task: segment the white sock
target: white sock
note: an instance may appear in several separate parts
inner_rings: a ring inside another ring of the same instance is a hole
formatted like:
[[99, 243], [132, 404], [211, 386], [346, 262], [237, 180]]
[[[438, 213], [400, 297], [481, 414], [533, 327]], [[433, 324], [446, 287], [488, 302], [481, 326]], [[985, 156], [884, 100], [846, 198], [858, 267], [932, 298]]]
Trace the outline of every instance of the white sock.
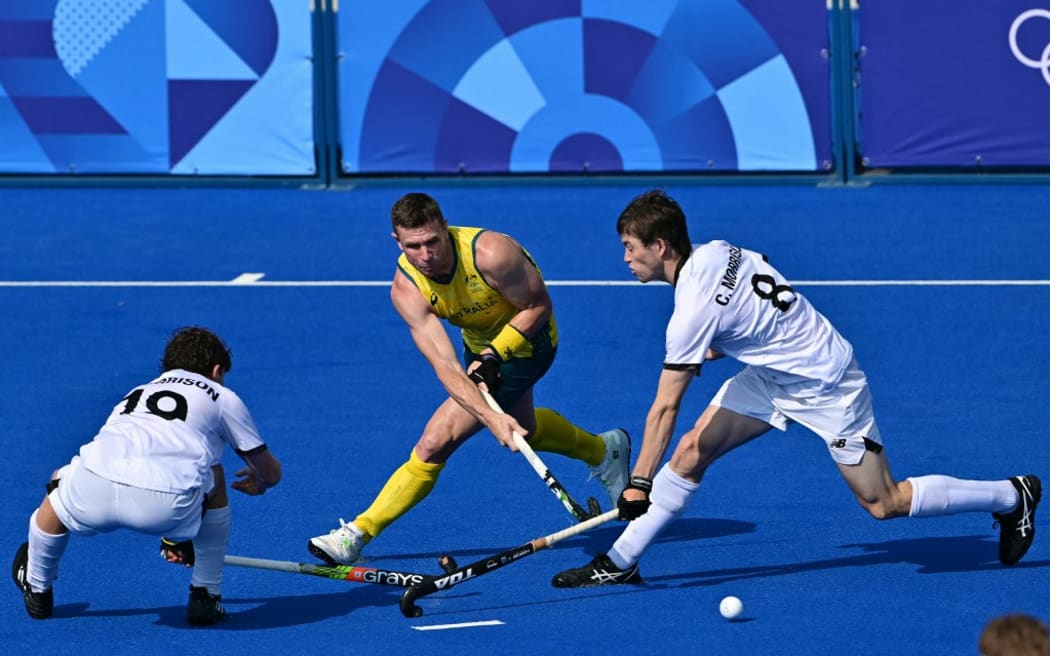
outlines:
[[229, 506], [218, 508], [208, 508], [202, 520], [200, 530], [193, 540], [195, 556], [195, 564], [193, 568], [190, 585], [196, 587], [206, 587], [211, 594], [221, 594], [223, 564], [227, 549], [231, 527], [231, 510]]
[[692, 495], [699, 486], [674, 473], [666, 463], [655, 476], [650, 497], [651, 505], [645, 514], [629, 523], [627, 527], [608, 552], [609, 559], [620, 569], [626, 569], [635, 564], [649, 545], [667, 525], [685, 509]]
[[1019, 501], [1016, 490], [1009, 480], [997, 481], [984, 481], [964, 480], [941, 475], [929, 475], [906, 479], [912, 483], [913, 490], [910, 517], [924, 517], [939, 516], [967, 512], [980, 512], [1003, 513], [1014, 509]]
[[44, 532], [36, 523], [37, 511], [34, 511], [30, 518], [28, 535], [29, 549], [28, 554], [27, 579], [32, 590], [36, 592], [43, 592], [50, 588], [57, 575], [60, 559], [64, 552], [69, 540], [69, 532], [57, 535]]

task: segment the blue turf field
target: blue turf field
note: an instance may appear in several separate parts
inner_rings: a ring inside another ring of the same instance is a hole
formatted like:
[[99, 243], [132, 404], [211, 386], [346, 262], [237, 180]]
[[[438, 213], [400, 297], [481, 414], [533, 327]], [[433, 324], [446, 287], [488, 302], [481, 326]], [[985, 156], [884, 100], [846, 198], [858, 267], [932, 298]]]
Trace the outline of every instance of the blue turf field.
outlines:
[[[1050, 516], [1040, 511], [1040, 536], [1024, 561], [1010, 570], [1000, 566], [989, 515], [877, 523], [856, 505], [819, 440], [801, 428], [773, 433], [731, 454], [710, 471], [690, 509], [641, 561], [645, 586], [576, 591], [551, 589], [549, 577], [607, 547], [621, 529], [610, 524], [460, 587], [419, 600], [425, 616], [408, 621], [396, 608], [400, 589], [228, 567], [223, 598], [232, 617], [215, 629], [192, 630], [183, 625], [189, 573], [159, 560], [155, 538], [129, 533], [71, 540], [57, 584], [55, 619], [30, 621], [12, 583], [0, 598], [0, 642], [10, 655], [48, 652], [86, 654], [291, 653], [526, 653], [885, 654], [889, 653], [972, 654], [983, 623], [999, 614], [1020, 609], [1050, 621]], [[405, 457], [443, 394], [387, 299], [396, 246], [389, 236], [388, 208], [408, 187], [324, 192], [284, 190], [0, 190], [0, 337], [7, 346], [0, 409], [0, 449], [9, 455], [0, 520], [0, 553], [9, 563], [51, 470], [68, 461], [125, 392], [154, 373], [167, 335], [178, 325], [197, 323], [217, 329], [234, 349], [234, 367], [226, 382], [247, 401], [286, 474], [283, 484], [258, 500], [231, 492], [234, 520], [231, 554], [309, 561], [305, 540], [360, 512]], [[1050, 187], [839, 187], [669, 187], [689, 215], [694, 242], [721, 237], [766, 254], [850, 339], [870, 379], [887, 452], [897, 477], [935, 473], [982, 479], [1037, 472], [1050, 485], [1050, 451], [1046, 447], [1046, 363], [1050, 361]], [[535, 398], [595, 432], [621, 424], [638, 439], [660, 366], [671, 287], [601, 285], [629, 279], [614, 226], [617, 213], [644, 185], [587, 187], [431, 187], [451, 222], [512, 232], [535, 255], [552, 287], [563, 348]], [[449, 551], [463, 564], [566, 527], [569, 518], [527, 465], [481, 432], [453, 458], [432, 495], [367, 548], [370, 566], [437, 573], [436, 556]], [[690, 390], [678, 432], [691, 423], [735, 363], [713, 362]], [[579, 498], [602, 493], [577, 462], [544, 455], [555, 475]], [[717, 614], [718, 601], [729, 593], [745, 600], [744, 621], [728, 623]], [[244, 273], [265, 273], [259, 284], [224, 285]], [[422, 631], [435, 625], [494, 621], [502, 623]]]

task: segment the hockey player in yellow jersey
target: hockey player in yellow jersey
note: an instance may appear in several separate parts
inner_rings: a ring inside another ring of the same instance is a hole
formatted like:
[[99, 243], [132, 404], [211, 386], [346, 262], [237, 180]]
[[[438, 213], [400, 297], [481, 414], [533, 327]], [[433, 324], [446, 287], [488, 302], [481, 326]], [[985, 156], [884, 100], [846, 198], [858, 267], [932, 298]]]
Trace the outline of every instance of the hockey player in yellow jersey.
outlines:
[[[341, 519], [339, 528], [308, 541], [309, 551], [329, 564], [350, 564], [359, 559], [363, 546], [423, 499], [433, 488], [448, 458], [471, 436], [486, 427], [502, 445], [515, 452], [513, 432], [525, 436], [533, 450], [558, 453], [587, 463], [606, 489], [614, 505], [627, 481], [631, 447], [627, 434], [618, 428], [594, 436], [548, 408], [534, 408], [532, 388], [553, 363], [559, 339], [551, 299], [538, 266], [527, 252], [510, 236], [486, 229], [448, 226], [437, 202], [425, 193], [408, 193], [395, 203], [391, 212], [393, 236], [401, 250], [391, 289], [392, 304], [407, 324], [415, 344], [432, 367], [449, 396], [435, 411], [406, 461], [392, 475], [369, 507], [348, 524]], [[461, 328], [464, 349], [462, 364], [441, 320]], [[481, 385], [493, 395], [506, 414], [491, 409], [478, 390]]]

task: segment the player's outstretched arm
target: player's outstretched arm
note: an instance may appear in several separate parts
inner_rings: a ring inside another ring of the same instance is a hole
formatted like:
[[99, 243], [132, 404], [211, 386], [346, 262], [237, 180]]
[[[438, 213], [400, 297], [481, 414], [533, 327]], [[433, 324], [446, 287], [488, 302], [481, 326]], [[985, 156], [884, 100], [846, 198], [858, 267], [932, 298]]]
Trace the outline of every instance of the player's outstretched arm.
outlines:
[[633, 475], [651, 479], [659, 468], [673, 435], [681, 402], [690, 383], [696, 374], [695, 368], [679, 369], [670, 369], [664, 368], [660, 376], [655, 397], [647, 415], [641, 448], [633, 470]]
[[515, 450], [512, 432], [517, 431], [522, 435], [528, 434], [513, 417], [494, 412], [483, 399], [477, 387], [463, 368], [456, 352], [440, 319], [414, 285], [399, 271], [395, 276], [391, 291], [391, 300], [396, 309], [408, 326], [412, 337], [417, 347], [432, 367], [442, 385], [451, 398], [490, 430], [501, 444]]
[[233, 488], [243, 493], [254, 496], [264, 494], [268, 488], [275, 486], [281, 479], [282, 475], [281, 465], [265, 445], [248, 453], [239, 454], [247, 466], [234, 474], [239, 478], [231, 484]]

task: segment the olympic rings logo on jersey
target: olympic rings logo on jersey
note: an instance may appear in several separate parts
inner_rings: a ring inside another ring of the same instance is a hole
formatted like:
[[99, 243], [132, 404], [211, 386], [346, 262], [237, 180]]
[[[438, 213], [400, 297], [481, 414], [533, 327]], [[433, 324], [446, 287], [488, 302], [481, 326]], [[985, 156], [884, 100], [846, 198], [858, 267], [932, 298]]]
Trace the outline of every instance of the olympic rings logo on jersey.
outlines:
[[1009, 45], [1014, 56], [1019, 62], [1028, 67], [1040, 70], [1045, 81], [1050, 87], [1050, 43], [1043, 49], [1040, 59], [1033, 59], [1022, 52], [1017, 42], [1017, 33], [1021, 25], [1031, 18], [1042, 18], [1050, 20], [1050, 10], [1044, 9], [1030, 9], [1017, 16], [1011, 25], [1009, 32]]

